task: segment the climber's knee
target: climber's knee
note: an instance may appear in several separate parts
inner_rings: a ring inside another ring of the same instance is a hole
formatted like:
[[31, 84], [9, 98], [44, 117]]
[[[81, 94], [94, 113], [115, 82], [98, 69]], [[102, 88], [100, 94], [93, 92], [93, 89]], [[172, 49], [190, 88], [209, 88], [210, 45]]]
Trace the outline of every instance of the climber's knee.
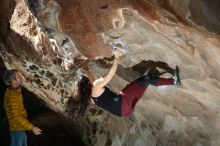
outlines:
[[159, 77], [151, 75], [145, 75], [137, 79], [138, 84], [142, 87], [145, 87], [149, 85], [149, 84], [153, 85], [157, 85], [156, 84], [159, 79]]

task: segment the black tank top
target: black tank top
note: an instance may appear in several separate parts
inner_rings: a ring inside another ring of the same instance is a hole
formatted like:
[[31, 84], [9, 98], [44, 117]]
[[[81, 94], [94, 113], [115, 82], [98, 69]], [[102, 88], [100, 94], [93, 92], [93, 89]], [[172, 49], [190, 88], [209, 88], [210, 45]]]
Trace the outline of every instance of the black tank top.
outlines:
[[93, 96], [92, 98], [94, 101], [96, 105], [104, 109], [117, 116], [120, 116], [121, 118], [121, 111], [122, 99], [121, 95], [119, 95], [112, 91], [107, 87], [105, 87], [105, 89], [103, 93], [98, 97], [94, 98]]

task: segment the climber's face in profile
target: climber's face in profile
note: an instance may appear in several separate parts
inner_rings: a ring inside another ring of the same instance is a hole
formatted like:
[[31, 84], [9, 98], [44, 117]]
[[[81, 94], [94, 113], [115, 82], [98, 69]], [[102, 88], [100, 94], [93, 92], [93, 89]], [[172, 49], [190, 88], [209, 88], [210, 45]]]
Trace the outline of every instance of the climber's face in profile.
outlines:
[[78, 87], [74, 87], [74, 89], [72, 90], [74, 90], [72, 94], [72, 96], [75, 100], [75, 97], [78, 97], [79, 95]]
[[79, 78], [75, 83], [72, 95], [72, 99], [75, 101], [79, 101], [80, 99], [79, 89], [78, 84], [80, 83], [77, 83], [81, 80]]

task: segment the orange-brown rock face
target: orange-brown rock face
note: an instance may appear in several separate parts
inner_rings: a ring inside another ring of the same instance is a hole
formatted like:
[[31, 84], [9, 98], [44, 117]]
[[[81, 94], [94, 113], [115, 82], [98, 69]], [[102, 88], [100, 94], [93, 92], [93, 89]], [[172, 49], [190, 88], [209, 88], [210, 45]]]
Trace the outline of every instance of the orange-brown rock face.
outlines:
[[27, 80], [23, 85], [46, 101], [51, 108], [64, 114], [65, 105], [75, 88], [77, 79], [83, 74], [79, 65], [89, 58], [93, 60], [89, 65], [93, 75], [97, 78], [106, 73], [112, 56], [112, 42], [119, 41], [125, 43], [128, 48], [120, 59], [117, 73], [108, 86], [114, 90], [119, 91], [130, 82], [151, 68], [155, 68], [160, 71], [168, 71], [163, 77], [170, 77], [173, 72], [172, 68], [179, 65], [182, 83], [180, 87], [173, 86], [157, 87], [149, 86], [145, 94], [138, 103], [134, 112], [130, 118], [118, 118], [92, 105], [87, 115], [78, 119], [72, 119], [81, 129], [84, 141], [89, 145], [95, 145], [99, 146], [108, 145], [116, 146], [120, 145], [137, 146], [153, 145], [161, 146], [182, 145], [186, 146], [191, 145], [214, 146], [220, 145], [219, 137], [220, 133], [220, 75], [220, 60], [219, 25], [220, 17], [218, 7], [220, 3], [216, 0], [208, 2], [203, 0], [91, 0], [20, 0], [15, 2], [3, 0], [0, 6], [0, 14], [1, 56], [8, 68], [17, 68], [23, 73]]

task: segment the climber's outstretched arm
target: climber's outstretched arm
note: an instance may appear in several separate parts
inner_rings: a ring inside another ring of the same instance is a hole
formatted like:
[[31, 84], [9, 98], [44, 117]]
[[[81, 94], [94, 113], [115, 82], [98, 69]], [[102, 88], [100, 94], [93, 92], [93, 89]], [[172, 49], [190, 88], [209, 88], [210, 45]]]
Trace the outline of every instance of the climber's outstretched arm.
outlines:
[[110, 69], [107, 74], [98, 79], [93, 82], [94, 89], [95, 88], [103, 88], [106, 84], [110, 83], [109, 82], [115, 74], [117, 69], [119, 57], [121, 56], [121, 51], [117, 49], [114, 51], [114, 55], [115, 57], [113, 63]]

